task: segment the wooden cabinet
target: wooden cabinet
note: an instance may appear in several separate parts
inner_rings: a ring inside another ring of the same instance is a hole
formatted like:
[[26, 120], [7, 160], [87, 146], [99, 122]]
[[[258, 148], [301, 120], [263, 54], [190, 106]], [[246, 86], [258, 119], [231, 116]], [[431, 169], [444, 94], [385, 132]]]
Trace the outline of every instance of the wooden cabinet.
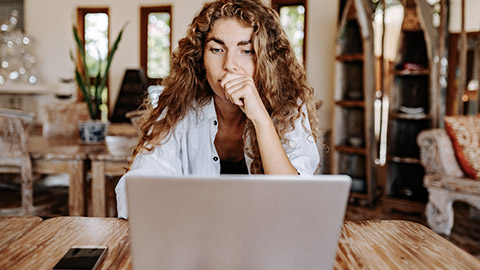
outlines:
[[373, 106], [375, 91], [374, 76], [373, 33], [371, 21], [372, 12], [370, 4], [362, 0], [348, 0], [345, 5], [343, 14], [339, 26], [336, 43], [336, 64], [335, 92], [334, 127], [332, 139], [332, 172], [336, 174], [349, 174], [352, 178], [352, 184], [351, 197], [361, 199], [369, 203], [373, 202], [376, 191], [376, 179], [374, 169], [374, 155], [375, 141], [373, 127]]
[[[424, 171], [420, 161], [416, 137], [423, 130], [436, 127], [438, 119], [437, 66], [434, 61], [437, 54], [436, 45], [437, 28], [433, 26], [432, 17], [435, 9], [425, 0], [405, 0], [382, 2], [386, 7], [378, 4], [374, 13], [371, 0], [347, 0], [339, 25], [336, 53], [336, 63], [334, 125], [332, 137], [332, 173], [349, 174], [353, 178], [351, 197], [363, 199], [372, 204], [379, 193], [383, 193], [382, 204], [388, 209], [396, 209], [408, 212], [423, 212], [428, 193], [423, 186]], [[393, 20], [398, 22], [395, 26]]]
[[[437, 31], [432, 22], [430, 6], [425, 4], [423, 0], [403, 0], [404, 14], [399, 40], [397, 56], [393, 63], [385, 63], [387, 73], [390, 77], [385, 92], [389, 99], [389, 110], [387, 140], [387, 155], [385, 185], [385, 196], [381, 199], [386, 210], [395, 209], [408, 212], [424, 213], [424, 204], [428, 199], [428, 192], [423, 186], [424, 169], [420, 162], [419, 151], [416, 139], [418, 134], [425, 129], [436, 127], [437, 118], [436, 101], [438, 97], [435, 90], [437, 86], [436, 81], [436, 66], [434, 62], [436, 53], [435, 46], [435, 40], [431, 40], [431, 36]], [[428, 17], [422, 17], [427, 13]]]

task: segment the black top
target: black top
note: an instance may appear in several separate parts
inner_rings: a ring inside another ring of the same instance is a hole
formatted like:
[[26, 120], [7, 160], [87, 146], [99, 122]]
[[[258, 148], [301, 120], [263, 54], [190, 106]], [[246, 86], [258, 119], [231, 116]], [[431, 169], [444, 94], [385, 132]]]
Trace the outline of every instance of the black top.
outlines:
[[244, 157], [242, 160], [234, 162], [230, 161], [228, 161], [220, 160], [221, 171], [219, 172], [222, 174], [248, 174], [248, 169]]

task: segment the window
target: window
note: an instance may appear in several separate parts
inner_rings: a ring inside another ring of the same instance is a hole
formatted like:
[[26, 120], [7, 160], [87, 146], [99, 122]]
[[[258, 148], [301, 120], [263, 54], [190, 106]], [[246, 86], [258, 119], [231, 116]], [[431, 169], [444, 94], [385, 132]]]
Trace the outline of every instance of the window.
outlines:
[[306, 18], [307, 13], [306, 6], [306, 0], [272, 0], [272, 5], [278, 12], [280, 16], [281, 23], [286, 32], [290, 42], [294, 50], [297, 57], [301, 63], [304, 63], [306, 58], [305, 46], [306, 40]]
[[140, 65], [144, 70], [150, 84], [157, 84], [161, 83], [161, 80], [169, 74], [170, 70], [171, 46], [171, 6], [156, 6], [154, 7], [141, 7], [141, 14], [140, 31], [141, 35], [140, 40]]
[[[106, 69], [105, 64], [100, 67], [99, 62], [101, 61], [105, 61], [107, 57], [109, 45], [109, 17], [108, 8], [78, 8], [77, 13], [77, 24], [80, 37], [82, 37], [84, 42], [86, 58], [86, 63], [89, 73], [91, 83], [94, 84], [94, 79], [98, 73], [99, 68]], [[103, 105], [101, 109], [102, 111], [102, 119], [106, 119], [108, 111], [107, 102], [109, 97], [108, 82], [107, 83], [106, 88], [103, 93], [102, 98]]]

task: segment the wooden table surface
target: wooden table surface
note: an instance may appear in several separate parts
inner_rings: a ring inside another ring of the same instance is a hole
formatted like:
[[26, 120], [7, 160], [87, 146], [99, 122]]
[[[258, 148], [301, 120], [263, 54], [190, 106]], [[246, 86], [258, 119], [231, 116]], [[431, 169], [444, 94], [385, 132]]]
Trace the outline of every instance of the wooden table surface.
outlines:
[[423, 225], [414, 222], [398, 220], [374, 220], [370, 221], [345, 222], [341, 233], [335, 266], [334, 269], [480, 269], [480, 261]]
[[46, 220], [3, 249], [0, 249], [0, 269], [51, 269], [69, 249], [72, 245], [105, 245], [109, 247], [106, 256], [99, 269], [131, 269], [131, 263], [128, 238], [128, 225], [126, 220], [111, 218], [67, 217], [59, 217]]
[[43, 220], [39, 217], [35, 217], [0, 217], [0, 249], [9, 245], [9, 243], [19, 238], [24, 234], [28, 232], [37, 226]]
[[[472, 256], [454, 245], [421, 224], [405, 221], [362, 221], [358, 222], [345, 222], [339, 242], [334, 269], [480, 269], [480, 262]], [[112, 218], [60, 217], [46, 220], [0, 250], [0, 269], [51, 269], [72, 245], [107, 245], [108, 249], [105, 259], [98, 269], [132, 269], [128, 238], [128, 221]]]

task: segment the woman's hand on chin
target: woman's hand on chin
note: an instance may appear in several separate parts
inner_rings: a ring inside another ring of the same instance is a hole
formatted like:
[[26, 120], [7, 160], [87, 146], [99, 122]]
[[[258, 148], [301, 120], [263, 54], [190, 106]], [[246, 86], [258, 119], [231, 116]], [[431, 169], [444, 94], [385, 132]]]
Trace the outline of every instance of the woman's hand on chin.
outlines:
[[260, 124], [265, 121], [270, 120], [268, 113], [259, 95], [253, 79], [247, 75], [232, 73], [226, 73], [221, 80], [220, 84], [225, 89], [225, 96], [227, 100], [240, 107], [249, 119], [255, 124]]

